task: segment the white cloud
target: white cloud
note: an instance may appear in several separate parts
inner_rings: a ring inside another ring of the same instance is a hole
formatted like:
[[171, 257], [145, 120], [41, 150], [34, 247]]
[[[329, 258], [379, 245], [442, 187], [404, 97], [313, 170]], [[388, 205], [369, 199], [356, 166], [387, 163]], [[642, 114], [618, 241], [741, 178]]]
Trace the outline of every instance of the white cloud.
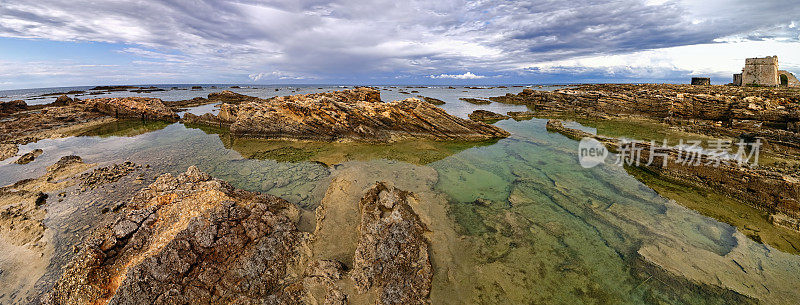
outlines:
[[434, 79], [481, 79], [486, 78], [486, 76], [478, 75], [474, 74], [470, 72], [467, 72], [463, 74], [446, 74], [434, 75], [430, 75], [427, 77]]

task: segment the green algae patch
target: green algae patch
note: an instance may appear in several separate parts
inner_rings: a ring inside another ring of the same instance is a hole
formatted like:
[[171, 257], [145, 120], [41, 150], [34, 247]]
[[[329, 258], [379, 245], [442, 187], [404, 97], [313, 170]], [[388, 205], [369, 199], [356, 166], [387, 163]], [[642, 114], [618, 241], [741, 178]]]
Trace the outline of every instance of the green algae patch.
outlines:
[[755, 241], [769, 245], [781, 251], [794, 254], [800, 254], [800, 233], [789, 229], [773, 225], [769, 220], [767, 213], [758, 210], [732, 198], [703, 189], [668, 180], [649, 170], [635, 167], [626, 167], [627, 171], [637, 179], [664, 197], [673, 200], [679, 204], [696, 211], [701, 214], [736, 227], [744, 234]]

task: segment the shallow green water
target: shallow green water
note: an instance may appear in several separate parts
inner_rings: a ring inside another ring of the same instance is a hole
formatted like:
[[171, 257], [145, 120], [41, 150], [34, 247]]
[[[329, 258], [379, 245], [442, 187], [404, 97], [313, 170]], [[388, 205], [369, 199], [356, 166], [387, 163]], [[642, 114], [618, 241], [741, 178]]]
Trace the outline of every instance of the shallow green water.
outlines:
[[[432, 167], [439, 175], [436, 191], [446, 194], [450, 201], [450, 217], [470, 246], [464, 256], [474, 270], [471, 279], [455, 283], [468, 292], [451, 303], [618, 304], [723, 304], [750, 302], [748, 297], [772, 304], [786, 304], [800, 297], [800, 256], [784, 253], [750, 240], [734, 228], [664, 199], [620, 168], [608, 165], [585, 170], [577, 162], [577, 142], [545, 131], [545, 120], [518, 121], [506, 120], [496, 124], [514, 134], [510, 138], [490, 143], [460, 144], [404, 143], [396, 145], [349, 148], [324, 145], [231, 139], [224, 132], [156, 122], [125, 122], [101, 127], [78, 137], [41, 141], [20, 147], [23, 153], [40, 147], [46, 153], [29, 165], [0, 164], [0, 183], [5, 185], [21, 179], [41, 175], [46, 167], [65, 155], [78, 154], [88, 162], [107, 164], [126, 160], [149, 165], [153, 171], [178, 173], [193, 165], [239, 188], [270, 193], [307, 207], [315, 206], [323, 196], [329, 182], [331, 169], [348, 160], [390, 159]], [[425, 92], [430, 96], [447, 100], [446, 109], [462, 114], [476, 106], [455, 100], [453, 96]], [[479, 199], [489, 204], [474, 204]]]

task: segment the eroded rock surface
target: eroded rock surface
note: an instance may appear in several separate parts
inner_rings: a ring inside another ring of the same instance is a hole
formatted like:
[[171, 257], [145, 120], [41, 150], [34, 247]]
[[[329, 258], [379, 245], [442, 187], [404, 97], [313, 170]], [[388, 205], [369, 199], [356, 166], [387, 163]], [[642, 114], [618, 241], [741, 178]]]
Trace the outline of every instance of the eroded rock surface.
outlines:
[[53, 304], [92, 304], [106, 301], [112, 304], [169, 304], [193, 302], [208, 303], [265, 303], [286, 304], [297, 303], [303, 292], [288, 284], [301, 275], [293, 266], [301, 261], [307, 236], [294, 228], [297, 212], [293, 205], [277, 197], [238, 190], [191, 167], [187, 172], [176, 177], [169, 174], [162, 175], [154, 183], [137, 194], [122, 210], [119, 216], [96, 231], [87, 241], [76, 258], [66, 269], [47, 301]]
[[415, 200], [412, 194], [389, 186], [384, 183], [378, 183], [365, 194], [360, 202], [361, 218], [359, 243], [355, 253], [352, 274], [359, 292], [364, 293], [374, 286], [378, 291], [378, 304], [427, 304], [431, 288], [432, 272], [427, 241], [422, 234], [428, 229], [408, 204]]
[[154, 98], [132, 97], [126, 97], [124, 98], [109, 98], [89, 99], [85, 101], [85, 105], [99, 112], [118, 118], [130, 118], [153, 119], [175, 120], [180, 117], [164, 104], [160, 99]]
[[326, 93], [320, 93], [279, 97], [236, 105], [227, 103], [221, 105], [219, 115], [205, 114], [200, 117], [186, 113], [184, 120], [189, 122], [228, 127], [234, 136], [261, 138], [280, 138], [327, 141], [345, 141], [392, 142], [405, 139], [421, 138], [439, 140], [477, 141], [507, 137], [508, 133], [500, 128], [482, 123], [461, 119], [448, 114], [443, 110], [429, 103], [412, 98], [388, 103], [380, 102], [380, 92], [370, 87]]

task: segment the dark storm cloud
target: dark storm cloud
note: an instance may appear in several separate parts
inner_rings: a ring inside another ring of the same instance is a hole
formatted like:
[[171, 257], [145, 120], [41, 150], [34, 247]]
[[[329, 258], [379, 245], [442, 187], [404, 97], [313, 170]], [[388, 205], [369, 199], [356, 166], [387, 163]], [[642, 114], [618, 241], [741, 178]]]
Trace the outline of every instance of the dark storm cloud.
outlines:
[[740, 39], [797, 38], [797, 31], [788, 25], [800, 14], [800, 5], [785, 1], [710, 0], [706, 1], [611, 0], [561, 1], [368, 1], [356, 0], [320, 1], [264, 1], [158, 0], [127, 2], [104, 0], [4, 0], [0, 5], [0, 36], [70, 41], [97, 41], [131, 44], [124, 52], [200, 68], [227, 65], [229, 74], [279, 71], [276, 75], [301, 75], [320, 78], [379, 75], [387, 73], [427, 75], [464, 71], [504, 71], [531, 62], [563, 60], [579, 56], [620, 53], [713, 42], [717, 39], [734, 36]]

